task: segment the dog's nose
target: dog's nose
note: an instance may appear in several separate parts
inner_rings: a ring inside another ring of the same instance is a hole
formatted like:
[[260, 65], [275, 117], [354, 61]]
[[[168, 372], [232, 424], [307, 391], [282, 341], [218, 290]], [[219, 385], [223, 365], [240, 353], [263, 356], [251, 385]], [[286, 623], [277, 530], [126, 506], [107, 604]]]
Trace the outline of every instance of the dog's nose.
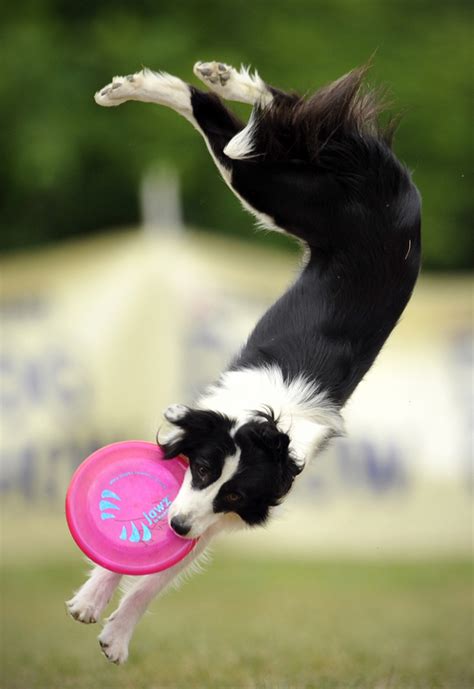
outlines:
[[173, 517], [170, 522], [171, 527], [177, 534], [181, 536], [185, 536], [189, 532], [191, 527], [178, 517]]

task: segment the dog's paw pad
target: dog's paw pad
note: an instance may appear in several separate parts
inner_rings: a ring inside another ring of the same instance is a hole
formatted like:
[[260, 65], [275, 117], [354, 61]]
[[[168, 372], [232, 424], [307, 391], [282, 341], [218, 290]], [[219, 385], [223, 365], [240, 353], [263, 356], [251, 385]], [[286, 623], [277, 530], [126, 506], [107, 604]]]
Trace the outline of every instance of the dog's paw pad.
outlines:
[[108, 631], [106, 626], [98, 639], [101, 651], [106, 658], [106, 659], [115, 664], [119, 665], [125, 663], [128, 657], [128, 642], [119, 637], [115, 637]]
[[203, 81], [215, 86], [219, 86], [224, 87], [230, 79], [234, 71], [234, 68], [224, 63], [212, 61], [214, 62], [197, 62], [194, 66], [194, 74]]
[[165, 409], [164, 414], [164, 418], [171, 423], [176, 423], [181, 420], [187, 415], [188, 409], [185, 405], [179, 404], [172, 404]]
[[143, 79], [142, 72], [125, 76], [117, 76], [113, 78], [111, 82], [97, 92], [94, 97], [97, 104], [107, 107], [116, 106], [132, 98], [137, 89], [139, 88]]
[[67, 613], [75, 620], [84, 624], [93, 624], [97, 622], [97, 618], [98, 616], [96, 611], [92, 605], [85, 604], [75, 597], [65, 603]]

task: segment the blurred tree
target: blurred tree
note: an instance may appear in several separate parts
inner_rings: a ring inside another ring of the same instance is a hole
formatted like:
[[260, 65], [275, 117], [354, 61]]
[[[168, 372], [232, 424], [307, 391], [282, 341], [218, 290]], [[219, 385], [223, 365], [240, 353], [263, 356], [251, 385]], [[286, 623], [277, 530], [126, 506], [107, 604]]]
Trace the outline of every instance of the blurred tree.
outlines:
[[[95, 106], [92, 95], [115, 74], [130, 73], [144, 64], [194, 80], [191, 69], [196, 59], [219, 59], [233, 64], [254, 64], [270, 83], [305, 92], [336, 78], [378, 50], [370, 80], [387, 83], [406, 114], [396, 139], [395, 150], [411, 169], [424, 198], [424, 264], [429, 269], [466, 269], [470, 264], [470, 214], [472, 199], [468, 189], [470, 127], [468, 123], [469, 9], [467, 2], [343, 0], [281, 0], [228, 3], [221, 0], [188, 0], [184, 3], [128, 2], [121, 0], [91, 0], [73, 3], [62, 0], [24, 0], [20, 14], [13, 4], [5, 8], [0, 37], [5, 59], [0, 88], [2, 103], [0, 145], [3, 153], [2, 184], [1, 249], [10, 250], [138, 222], [138, 188], [144, 171], [159, 160], [176, 166], [182, 179], [185, 218], [190, 224], [250, 237], [253, 223], [219, 181], [202, 142], [187, 122], [165, 109], [136, 103], [108, 111]], [[236, 110], [247, 118], [249, 109], [236, 105]]]

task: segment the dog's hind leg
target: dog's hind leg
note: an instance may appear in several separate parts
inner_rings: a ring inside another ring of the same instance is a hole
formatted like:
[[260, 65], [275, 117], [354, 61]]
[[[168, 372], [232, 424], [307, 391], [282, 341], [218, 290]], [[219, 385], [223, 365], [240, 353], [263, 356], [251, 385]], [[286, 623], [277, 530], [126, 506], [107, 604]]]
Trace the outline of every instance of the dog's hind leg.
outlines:
[[[267, 212], [259, 209], [256, 203], [247, 199], [248, 193], [252, 194], [252, 185], [260, 186], [266, 177], [266, 173], [252, 168], [248, 174], [254, 178], [249, 188], [245, 173], [241, 173], [242, 159], [253, 157], [252, 147], [253, 143], [252, 134], [255, 113], [259, 105], [256, 101], [250, 121], [245, 127], [224, 105], [217, 94], [204, 92], [169, 74], [144, 69], [138, 73], [124, 77], [114, 77], [113, 81], [95, 94], [95, 100], [100, 105], [108, 107], [122, 104], [130, 100], [160, 104], [171, 108], [187, 119], [202, 135], [213, 159], [224, 180], [246, 208], [256, 215], [260, 222], [267, 226], [276, 229]], [[268, 206], [272, 211], [274, 198], [276, 195], [268, 185], [264, 192], [271, 192]], [[269, 88], [262, 82], [255, 81], [254, 98], [261, 87], [263, 89]], [[289, 98], [284, 93], [273, 90], [276, 98]], [[286, 205], [286, 196], [282, 200]]]
[[242, 129], [229, 141], [224, 150], [225, 155], [234, 160], [247, 159], [256, 157], [253, 147], [253, 135], [256, 123], [263, 111], [271, 108], [273, 104], [283, 101], [293, 101], [294, 97], [269, 85], [261, 79], [256, 69], [251, 75], [250, 70], [242, 66], [239, 71], [227, 64], [215, 62], [197, 62], [194, 66], [194, 73], [200, 79], [213, 91], [224, 99], [250, 104], [254, 106], [251, 116], [246, 126]]
[[225, 181], [229, 183], [232, 167], [232, 160], [224, 154], [224, 149], [227, 144], [244, 126], [223, 104], [215, 94], [204, 92], [174, 76], [161, 72], [155, 72], [145, 68], [141, 72], [123, 77], [117, 76], [110, 83], [95, 94], [95, 102], [104, 107], [116, 106], [131, 100], [160, 104], [169, 107], [184, 117], [201, 133], [214, 160]]
[[83, 585], [66, 604], [67, 611], [76, 620], [83, 623], [88, 624], [94, 623], [98, 620], [120, 582], [121, 575], [110, 571], [98, 566], [94, 566], [87, 581]]

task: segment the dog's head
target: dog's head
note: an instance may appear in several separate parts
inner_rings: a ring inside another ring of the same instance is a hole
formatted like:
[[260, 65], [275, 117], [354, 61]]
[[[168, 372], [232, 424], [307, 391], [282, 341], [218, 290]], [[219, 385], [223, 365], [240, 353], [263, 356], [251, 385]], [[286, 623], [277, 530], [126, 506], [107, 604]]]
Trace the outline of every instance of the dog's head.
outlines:
[[235, 513], [249, 526], [263, 524], [268, 517], [271, 507], [276, 506], [289, 491], [295, 477], [300, 471], [289, 450], [289, 436], [280, 430], [271, 412], [257, 412], [250, 418], [239, 424], [237, 420], [213, 411], [193, 409], [180, 405], [173, 405], [165, 411], [165, 417], [173, 426], [171, 434], [160, 443], [166, 459], [182, 454], [188, 458], [189, 464], [182, 486], [169, 512], [169, 524], [179, 535], [191, 538], [199, 537], [225, 514]]

